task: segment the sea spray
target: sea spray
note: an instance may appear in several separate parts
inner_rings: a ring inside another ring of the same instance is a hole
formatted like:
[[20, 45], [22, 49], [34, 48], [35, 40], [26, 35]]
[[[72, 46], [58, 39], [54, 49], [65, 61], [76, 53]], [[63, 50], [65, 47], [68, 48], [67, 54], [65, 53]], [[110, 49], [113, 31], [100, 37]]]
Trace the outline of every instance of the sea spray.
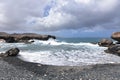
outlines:
[[64, 41], [57, 40], [53, 40], [43, 41], [35, 40], [35, 42], [31, 44], [19, 43], [1, 43], [0, 46], [1, 46], [0, 50], [1, 52], [6, 50], [10, 48], [17, 47], [20, 49], [20, 53], [18, 57], [23, 60], [26, 61], [36, 63], [51, 65], [64, 66], [78, 66], [87, 65], [98, 64], [115, 63], [119, 63], [120, 59], [119, 57], [111, 54], [108, 54], [104, 53], [105, 47], [100, 47], [96, 44], [94, 44], [87, 42], [75, 42], [77, 43]]

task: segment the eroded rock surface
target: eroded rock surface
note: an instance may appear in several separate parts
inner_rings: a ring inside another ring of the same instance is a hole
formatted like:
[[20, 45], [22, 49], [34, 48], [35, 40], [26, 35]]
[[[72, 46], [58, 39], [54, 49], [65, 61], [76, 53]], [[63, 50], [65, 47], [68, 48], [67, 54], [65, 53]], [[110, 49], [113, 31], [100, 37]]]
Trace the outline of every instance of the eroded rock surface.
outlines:
[[99, 46], [108, 47], [112, 45], [113, 45], [113, 41], [109, 39], [102, 39], [102, 41], [101, 39], [99, 43], [98, 41], [98, 44]]
[[17, 56], [19, 54], [20, 50], [17, 48], [13, 48], [9, 50], [4, 53], [2, 53], [1, 52], [0, 57], [4, 57], [13, 56]]
[[120, 45], [116, 45], [118, 44], [110, 46], [109, 46], [107, 50], [104, 51], [107, 53], [109, 53], [114, 54], [120, 56]]
[[114, 32], [111, 36], [112, 39], [118, 42], [114, 43], [116, 42], [113, 43], [113, 41], [108, 39], [103, 39], [99, 42], [98, 43], [99, 46], [108, 47], [106, 50], [103, 50], [107, 53], [114, 54], [120, 56], [120, 32]]
[[56, 39], [56, 37], [51, 35], [42, 35], [33, 33], [29, 33], [17, 34], [19, 33], [9, 34], [4, 32], [0, 32], [0, 39], [4, 39], [7, 43], [11, 43], [22, 42], [26, 42], [32, 39], [45, 40], [47, 40], [51, 38], [54, 39]]
[[111, 38], [119, 42], [120, 42], [120, 32], [114, 32], [111, 36]]

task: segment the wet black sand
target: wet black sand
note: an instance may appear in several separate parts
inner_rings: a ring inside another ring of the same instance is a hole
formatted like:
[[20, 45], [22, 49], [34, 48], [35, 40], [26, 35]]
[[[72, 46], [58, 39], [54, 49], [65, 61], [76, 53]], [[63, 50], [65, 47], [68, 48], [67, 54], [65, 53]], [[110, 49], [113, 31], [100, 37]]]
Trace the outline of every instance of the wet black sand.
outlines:
[[0, 58], [0, 80], [120, 80], [120, 64], [104, 64], [102, 65], [98, 64], [100, 65], [79, 66], [73, 67], [72, 65], [71, 67], [67, 66], [58, 66], [42, 65], [33, 63], [25, 62], [21, 60], [16, 57], [9, 57], [5, 58]]

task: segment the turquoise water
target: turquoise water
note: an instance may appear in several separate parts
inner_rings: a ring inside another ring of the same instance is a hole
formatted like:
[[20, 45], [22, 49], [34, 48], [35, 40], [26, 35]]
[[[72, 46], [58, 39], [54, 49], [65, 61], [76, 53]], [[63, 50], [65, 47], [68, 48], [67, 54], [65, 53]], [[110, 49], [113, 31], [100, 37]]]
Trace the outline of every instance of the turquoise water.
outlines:
[[96, 44], [92, 44], [97, 42], [102, 38], [58, 38], [55, 40], [49, 39], [51, 40], [45, 41], [35, 40], [35, 42], [31, 44], [19, 43], [1, 43], [0, 46], [1, 46], [0, 51], [3, 52], [9, 49], [14, 47], [18, 47], [20, 49], [20, 53], [18, 57], [23, 60], [26, 61], [36, 63], [51, 65], [64, 66], [75, 66], [90, 65], [97, 64], [114, 63], [120, 63], [120, 58], [117, 56], [111, 54], [107, 54], [103, 51], [108, 48], [102, 47], [100, 47]]
[[58, 40], [67, 42], [71, 43], [70, 42], [76, 43], [83, 42], [87, 42], [96, 43], [102, 39], [104, 38], [97, 37], [99, 38], [96, 37], [94, 38], [58, 38]]

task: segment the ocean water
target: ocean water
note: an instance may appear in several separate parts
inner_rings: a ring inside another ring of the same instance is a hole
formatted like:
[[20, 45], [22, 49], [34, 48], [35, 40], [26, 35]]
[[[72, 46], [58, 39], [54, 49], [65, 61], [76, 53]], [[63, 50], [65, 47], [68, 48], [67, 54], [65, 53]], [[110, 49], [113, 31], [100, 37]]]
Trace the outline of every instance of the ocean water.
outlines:
[[0, 43], [0, 52], [6, 52], [4, 51], [11, 49], [9, 48], [18, 47], [20, 49], [20, 53], [18, 57], [23, 60], [26, 61], [36, 63], [51, 65], [62, 66], [77, 66], [90, 65], [97, 64], [116, 63], [120, 63], [120, 57], [119, 57], [115, 55], [105, 53], [104, 50], [107, 48], [105, 47], [100, 47], [96, 44], [92, 44], [96, 42], [97, 42], [102, 38], [59, 38], [55, 40], [51, 39], [47, 41], [45, 41], [35, 40], [35, 42], [31, 44], [19, 43]]

